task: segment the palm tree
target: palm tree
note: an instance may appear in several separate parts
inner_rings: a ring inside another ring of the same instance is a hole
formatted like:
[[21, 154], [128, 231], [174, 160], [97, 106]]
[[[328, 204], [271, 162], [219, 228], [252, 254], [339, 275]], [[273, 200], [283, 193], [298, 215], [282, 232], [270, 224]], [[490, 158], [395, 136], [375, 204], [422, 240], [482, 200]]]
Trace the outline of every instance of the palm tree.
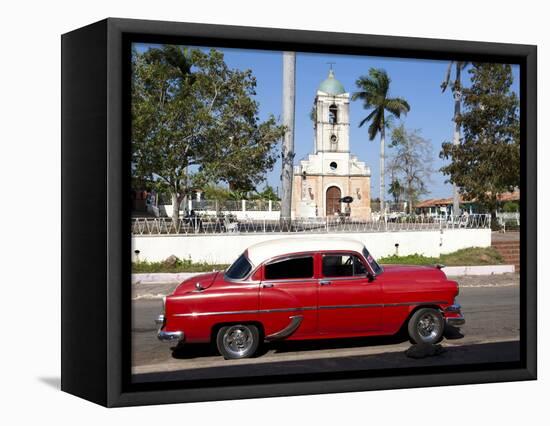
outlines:
[[403, 188], [400, 183], [398, 179], [393, 179], [389, 187], [388, 192], [393, 197], [395, 205], [396, 203], [397, 205], [400, 201], [403, 193]]
[[[448, 66], [444, 80], [441, 84], [442, 93], [443, 91], [444, 93], [451, 83], [451, 74], [454, 64], [455, 70], [455, 77], [451, 87], [454, 101], [454, 111], [453, 120], [454, 124], [453, 143], [455, 145], [460, 145], [460, 126], [458, 122], [459, 115], [460, 117], [462, 96], [461, 73], [467, 66], [469, 62], [451, 61]], [[453, 214], [456, 215], [460, 214], [459, 195], [458, 187], [453, 182]]]
[[[371, 68], [367, 76], [360, 76], [356, 83], [359, 91], [352, 94], [352, 100], [361, 99], [366, 110], [373, 110], [359, 123], [359, 127], [370, 122], [368, 129], [369, 140], [374, 140], [378, 133], [380, 136], [380, 208], [383, 215], [385, 211], [384, 201], [385, 191], [385, 131], [388, 124], [388, 118], [393, 117], [400, 118], [401, 114], [406, 114], [410, 109], [408, 102], [402, 98], [393, 98], [389, 97], [389, 91], [391, 80], [385, 70], [381, 69]], [[390, 115], [390, 117], [385, 116], [387, 111]]]

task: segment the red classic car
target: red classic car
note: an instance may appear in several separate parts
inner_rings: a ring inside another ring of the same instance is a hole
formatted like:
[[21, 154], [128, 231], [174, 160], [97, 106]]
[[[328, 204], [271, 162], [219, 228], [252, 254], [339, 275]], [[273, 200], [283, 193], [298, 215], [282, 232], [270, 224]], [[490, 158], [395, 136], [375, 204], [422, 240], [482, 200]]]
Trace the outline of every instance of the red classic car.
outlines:
[[268, 241], [251, 246], [224, 272], [215, 272], [199, 275], [182, 282], [164, 301], [164, 313], [156, 320], [160, 325], [159, 340], [177, 343], [216, 342], [219, 352], [227, 359], [251, 357], [263, 341], [337, 338], [394, 334], [405, 328], [412, 342], [436, 343], [441, 339], [446, 323], [458, 326], [465, 323], [459, 306], [455, 301], [458, 291], [457, 283], [448, 279], [438, 266], [380, 266], [361, 242], [349, 239], [333, 238], [296, 238]]

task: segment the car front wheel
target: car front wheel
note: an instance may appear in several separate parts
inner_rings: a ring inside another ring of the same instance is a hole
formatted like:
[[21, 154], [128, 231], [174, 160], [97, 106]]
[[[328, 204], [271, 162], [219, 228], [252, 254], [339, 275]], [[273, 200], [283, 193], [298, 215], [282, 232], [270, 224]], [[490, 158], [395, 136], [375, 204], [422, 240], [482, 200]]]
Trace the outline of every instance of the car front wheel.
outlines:
[[223, 326], [218, 330], [216, 340], [218, 350], [225, 359], [238, 359], [250, 357], [255, 353], [258, 348], [260, 339], [260, 334], [258, 329], [256, 326], [249, 324], [235, 324], [233, 325]]
[[422, 308], [415, 312], [410, 319], [408, 325], [408, 332], [409, 336], [414, 343], [426, 343], [433, 344], [437, 343], [441, 340], [444, 330], [444, 320], [441, 314], [438, 310], [430, 308]]

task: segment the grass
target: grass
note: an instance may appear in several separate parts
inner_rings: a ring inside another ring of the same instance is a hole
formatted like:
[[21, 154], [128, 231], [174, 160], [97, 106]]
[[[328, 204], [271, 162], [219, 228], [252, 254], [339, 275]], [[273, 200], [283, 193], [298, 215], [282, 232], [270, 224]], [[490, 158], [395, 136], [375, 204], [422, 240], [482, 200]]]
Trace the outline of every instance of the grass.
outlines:
[[418, 265], [443, 264], [447, 266], [463, 266], [486, 265], [502, 264], [503, 260], [499, 253], [491, 246], [486, 248], [470, 248], [462, 249], [452, 253], [444, 254], [439, 257], [428, 257], [417, 254], [406, 256], [391, 256], [378, 259], [379, 263], [384, 264], [403, 264]]
[[204, 262], [194, 263], [189, 260], [182, 260], [178, 259], [174, 262], [153, 262], [143, 261], [132, 263], [132, 273], [156, 273], [160, 272], [165, 273], [194, 272], [210, 272], [213, 270], [221, 270], [225, 269], [230, 265], [222, 264], [209, 264]]
[[[385, 264], [431, 265], [440, 263], [449, 266], [461, 266], [484, 265], [502, 264], [503, 260], [497, 251], [491, 247], [485, 248], [467, 248], [448, 254], [441, 255], [439, 258], [435, 257], [427, 257], [419, 254], [415, 254], [407, 256], [391, 256], [378, 259], [379, 263]], [[167, 273], [190, 272], [209, 272], [213, 270], [221, 270], [225, 269], [230, 265], [222, 264], [194, 263], [190, 260], [182, 260], [178, 259], [171, 262], [153, 262], [141, 261], [132, 264], [132, 273], [155, 273], [160, 272]]]

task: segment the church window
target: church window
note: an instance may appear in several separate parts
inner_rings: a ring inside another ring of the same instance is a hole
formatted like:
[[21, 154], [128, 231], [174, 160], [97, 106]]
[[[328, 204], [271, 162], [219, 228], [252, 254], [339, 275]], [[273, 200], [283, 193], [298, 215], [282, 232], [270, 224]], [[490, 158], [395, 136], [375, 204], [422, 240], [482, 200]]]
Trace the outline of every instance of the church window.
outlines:
[[337, 119], [338, 108], [335, 104], [331, 104], [329, 108], [329, 123], [332, 124], [337, 124], [338, 120]]
[[329, 165], [331, 170], [336, 170], [337, 168], [337, 163], [335, 162], [331, 162]]

